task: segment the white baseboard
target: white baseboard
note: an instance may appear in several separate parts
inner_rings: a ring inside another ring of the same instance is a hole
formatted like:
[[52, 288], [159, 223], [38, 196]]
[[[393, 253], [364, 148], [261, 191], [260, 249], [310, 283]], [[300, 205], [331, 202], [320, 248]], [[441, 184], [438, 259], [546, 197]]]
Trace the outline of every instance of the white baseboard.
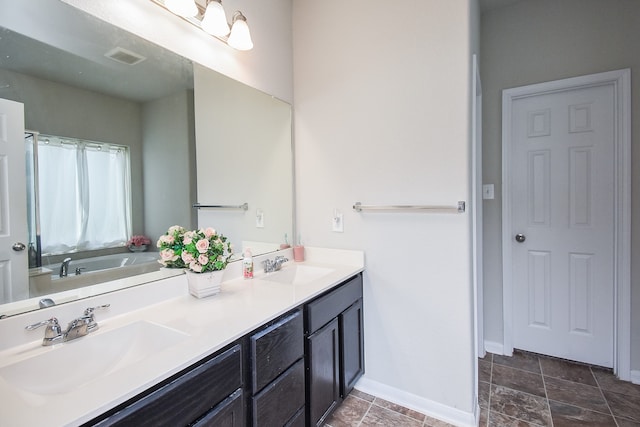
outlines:
[[639, 384], [640, 386], [640, 370], [631, 370], [630, 375], [630, 381], [635, 384]]
[[485, 340], [484, 343], [485, 350], [490, 353], [501, 355], [505, 354], [504, 353], [504, 348], [503, 343], [499, 342], [489, 341]]
[[468, 427], [478, 426], [479, 408], [474, 408], [474, 412], [467, 412], [427, 399], [418, 396], [363, 377], [356, 383], [355, 388], [365, 393], [373, 395], [394, 403], [457, 426]]

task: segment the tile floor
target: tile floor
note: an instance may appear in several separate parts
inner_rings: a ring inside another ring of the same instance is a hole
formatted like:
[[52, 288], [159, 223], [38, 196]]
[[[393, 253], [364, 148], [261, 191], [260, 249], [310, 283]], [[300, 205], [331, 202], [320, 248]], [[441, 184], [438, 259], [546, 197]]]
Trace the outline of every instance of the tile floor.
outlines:
[[640, 426], [640, 386], [618, 380], [610, 371], [602, 368], [592, 367], [552, 358], [523, 352], [515, 352], [513, 357], [509, 357], [489, 354], [479, 361], [479, 402], [481, 409], [480, 426], [516, 426], [521, 427], [538, 426], [567, 427], [571, 426], [626, 427]]
[[324, 427], [394, 427], [398, 426], [417, 427], [453, 427], [448, 424], [417, 412], [392, 403], [382, 399], [362, 392], [358, 390], [354, 389], [344, 401], [326, 421]]
[[[570, 427], [574, 426], [621, 427], [640, 427], [640, 386], [618, 380], [609, 370], [569, 362], [562, 360], [516, 351], [512, 357], [488, 354], [479, 361], [479, 383], [480, 427]], [[371, 427], [375, 426], [446, 427], [451, 425], [363, 392], [354, 390], [325, 423], [325, 427]]]

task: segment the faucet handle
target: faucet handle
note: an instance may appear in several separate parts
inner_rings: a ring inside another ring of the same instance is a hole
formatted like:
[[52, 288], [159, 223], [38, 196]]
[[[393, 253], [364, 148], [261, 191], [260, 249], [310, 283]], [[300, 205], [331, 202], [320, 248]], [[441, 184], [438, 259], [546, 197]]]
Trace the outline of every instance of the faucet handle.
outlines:
[[86, 309], [85, 308], [84, 314], [85, 316], [89, 316], [92, 315], [95, 310], [100, 309], [105, 309], [111, 306], [109, 305], [111, 304], [106, 304], [102, 305], [94, 307], [90, 307]]
[[25, 329], [30, 331], [38, 328], [42, 326], [47, 326], [44, 337], [43, 341], [43, 345], [50, 345], [62, 337], [62, 330], [60, 326], [57, 318], [53, 317], [50, 319], [26, 326]]

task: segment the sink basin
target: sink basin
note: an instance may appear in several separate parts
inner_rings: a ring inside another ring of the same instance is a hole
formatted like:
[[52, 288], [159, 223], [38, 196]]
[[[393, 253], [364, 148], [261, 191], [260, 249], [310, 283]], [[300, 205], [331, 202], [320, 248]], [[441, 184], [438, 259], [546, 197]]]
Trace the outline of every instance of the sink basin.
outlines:
[[184, 340], [189, 335], [157, 324], [144, 321], [140, 321], [106, 332], [87, 336], [55, 346], [34, 357], [0, 368], [0, 376], [17, 388], [40, 395], [45, 395], [69, 392], [85, 384], [108, 375], [142, 360], [147, 357]]
[[281, 270], [271, 273], [266, 274], [262, 279], [268, 281], [286, 284], [301, 285], [314, 281], [333, 272], [334, 270], [330, 268], [294, 264], [283, 266]]

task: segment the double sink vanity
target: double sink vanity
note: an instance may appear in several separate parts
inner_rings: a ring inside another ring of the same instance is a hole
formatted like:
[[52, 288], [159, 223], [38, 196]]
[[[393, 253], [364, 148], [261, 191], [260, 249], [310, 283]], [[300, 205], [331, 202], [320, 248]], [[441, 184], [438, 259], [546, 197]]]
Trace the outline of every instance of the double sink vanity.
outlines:
[[[307, 261], [300, 263], [286, 262], [279, 271], [268, 273], [258, 272], [253, 280], [242, 279], [240, 262], [227, 266], [220, 294], [200, 300], [189, 295], [185, 275], [169, 277], [135, 287], [0, 320], [0, 398], [3, 408], [0, 414], [0, 426], [44, 425], [50, 426], [103, 425], [293, 426], [320, 425], [351, 390], [364, 371], [362, 291], [363, 252], [354, 251], [307, 248]], [[43, 347], [44, 328], [26, 331], [25, 326], [57, 317], [63, 327], [73, 319], [83, 319], [82, 314], [89, 307], [102, 307], [91, 314], [98, 327], [88, 335]], [[293, 259], [290, 249], [255, 258], [256, 265], [279, 254]]]

